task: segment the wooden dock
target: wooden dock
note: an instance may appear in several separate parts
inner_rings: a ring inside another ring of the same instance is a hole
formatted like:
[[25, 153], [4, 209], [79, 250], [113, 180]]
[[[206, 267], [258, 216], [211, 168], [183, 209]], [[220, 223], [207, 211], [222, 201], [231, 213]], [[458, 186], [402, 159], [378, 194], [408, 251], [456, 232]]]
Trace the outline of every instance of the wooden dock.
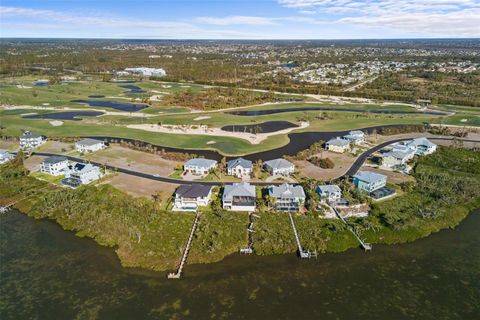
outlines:
[[347, 225], [348, 229], [354, 236], [359, 242], [361, 247], [367, 252], [372, 250], [372, 245], [367, 243], [363, 240], [362, 240], [358, 234], [352, 227], [339, 213], [336, 209], [335, 207], [331, 206], [338, 218]]
[[240, 251], [241, 254], [252, 254], [253, 252], [253, 233], [255, 232], [254, 227], [254, 218], [259, 218], [259, 216], [252, 213], [249, 213], [249, 222], [247, 227], [248, 245], [246, 248], [241, 248]]
[[291, 222], [295, 237], [297, 244], [299, 254], [302, 259], [306, 258], [310, 258], [317, 257], [317, 252], [315, 251], [308, 251], [310, 250], [305, 251], [303, 250], [299, 237], [295, 222], [293, 218], [293, 216], [291, 212], [288, 212], [289, 217]]
[[179, 267], [176, 273], [169, 273], [167, 277], [169, 279], [178, 279], [180, 278], [185, 264], [187, 260], [188, 254], [190, 250], [193, 237], [199, 221], [201, 214], [197, 212], [187, 241], [185, 249], [183, 253]]

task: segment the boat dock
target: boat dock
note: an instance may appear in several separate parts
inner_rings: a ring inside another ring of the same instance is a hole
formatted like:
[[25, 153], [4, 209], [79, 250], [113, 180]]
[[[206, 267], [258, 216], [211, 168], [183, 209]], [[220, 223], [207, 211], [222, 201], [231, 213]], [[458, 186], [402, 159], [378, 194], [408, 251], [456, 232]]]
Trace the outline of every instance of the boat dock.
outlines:
[[338, 218], [347, 225], [348, 229], [354, 236], [358, 241], [359, 242], [361, 247], [367, 252], [372, 250], [372, 245], [367, 243], [363, 240], [362, 240], [358, 234], [353, 228], [339, 213], [336, 209], [335, 207], [331, 206]]
[[252, 213], [249, 213], [249, 222], [247, 227], [248, 241], [248, 246], [245, 248], [241, 248], [240, 251], [241, 254], [252, 254], [253, 252], [253, 233], [255, 232], [254, 227], [254, 218], [258, 218], [259, 216]]
[[317, 257], [317, 252], [315, 251], [308, 251], [310, 250], [305, 251], [303, 250], [298, 233], [295, 222], [294, 221], [293, 216], [291, 212], [288, 212], [289, 217], [291, 222], [295, 237], [297, 244], [299, 254], [302, 259], [306, 258], [310, 258]]
[[190, 250], [193, 237], [199, 221], [201, 214], [197, 212], [186, 244], [186, 246], [182, 256], [180, 264], [176, 273], [169, 273], [167, 277], [169, 279], [178, 279], [180, 278]]

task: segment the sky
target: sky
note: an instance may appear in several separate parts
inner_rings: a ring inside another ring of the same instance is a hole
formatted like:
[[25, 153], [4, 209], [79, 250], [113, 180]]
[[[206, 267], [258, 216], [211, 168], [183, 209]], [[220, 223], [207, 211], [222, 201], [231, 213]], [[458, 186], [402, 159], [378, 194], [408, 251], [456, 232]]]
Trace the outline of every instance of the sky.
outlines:
[[404, 38], [480, 38], [480, 0], [195, 0], [44, 0], [40, 1], [28, 0], [15, 1], [0, 0], [0, 37], [57, 38], [94, 38], [185, 39], [363, 39]]

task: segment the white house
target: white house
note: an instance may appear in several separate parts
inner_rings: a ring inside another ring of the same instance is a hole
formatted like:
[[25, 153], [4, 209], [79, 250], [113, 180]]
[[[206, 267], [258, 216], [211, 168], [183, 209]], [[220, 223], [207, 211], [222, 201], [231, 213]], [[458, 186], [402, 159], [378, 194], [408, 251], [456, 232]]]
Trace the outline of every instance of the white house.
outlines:
[[382, 162], [382, 166], [388, 168], [393, 168], [404, 165], [410, 160], [414, 157], [414, 153], [407, 150], [405, 151], [393, 150], [383, 154]]
[[341, 153], [343, 153], [349, 150], [350, 148], [350, 141], [345, 139], [336, 138], [329, 140], [326, 144], [326, 149], [330, 151]]
[[275, 199], [275, 209], [281, 211], [298, 211], [302, 209], [305, 202], [305, 193], [302, 186], [298, 185], [294, 186], [290, 184], [285, 183], [279, 186], [270, 186], [268, 190], [269, 196]]
[[35, 148], [41, 145], [46, 142], [46, 138], [45, 137], [35, 133], [28, 131], [24, 131], [20, 138], [20, 148], [22, 149], [26, 149]]
[[67, 158], [63, 156], [50, 156], [52, 157], [48, 157], [43, 160], [40, 166], [40, 172], [55, 176], [64, 175], [67, 168], [69, 163]]
[[287, 176], [293, 173], [295, 169], [295, 168], [294, 164], [289, 161], [282, 158], [267, 161], [264, 163], [264, 167], [270, 174], [274, 175], [278, 175]]
[[173, 211], [196, 211], [199, 207], [208, 205], [211, 199], [212, 187], [207, 185], [191, 184], [193, 185], [182, 185], [176, 189], [175, 194], [174, 204]]
[[106, 147], [104, 141], [87, 138], [86, 138], [75, 143], [75, 149], [79, 152], [83, 153], [88, 152], [92, 152], [100, 150], [105, 148]]
[[222, 198], [223, 208], [227, 210], [234, 211], [246, 211], [251, 212], [255, 211], [256, 207], [256, 195], [255, 186], [251, 185], [245, 181], [241, 183], [236, 183], [229, 185], [225, 185], [223, 194]]
[[407, 142], [407, 145], [415, 148], [416, 150], [416, 154], [419, 155], [427, 155], [431, 154], [435, 152], [437, 148], [437, 145], [433, 143], [423, 136], [422, 138], [416, 138], [409, 142]]
[[190, 173], [196, 174], [199, 175], [207, 174], [211, 171], [215, 169], [217, 162], [217, 161], [209, 159], [201, 158], [195, 158], [187, 161], [184, 165], [184, 170]]
[[65, 172], [65, 179], [61, 180], [63, 184], [68, 185], [72, 187], [77, 187], [82, 184], [87, 184], [98, 179], [102, 177], [102, 173], [99, 167], [89, 164], [80, 163], [76, 163], [68, 166]]
[[136, 67], [132, 68], [125, 68], [124, 71], [129, 73], [130, 74], [140, 76], [149, 77], [153, 76], [157, 77], [161, 77], [166, 76], [166, 72], [164, 69], [160, 68], [137, 67]]
[[336, 202], [341, 199], [342, 195], [342, 191], [338, 185], [318, 185], [316, 191], [319, 195], [320, 196], [322, 201], [332, 202]]
[[354, 144], [359, 144], [364, 142], [365, 140], [365, 133], [359, 130], [352, 130], [354, 131], [350, 131], [348, 135], [343, 136], [344, 139]]
[[227, 162], [227, 174], [230, 175], [235, 176], [239, 178], [250, 177], [252, 173], [253, 168], [253, 164], [252, 161], [241, 158], [236, 158], [238, 159], [234, 159]]
[[0, 149], [0, 164], [3, 164], [13, 159], [14, 159], [15, 156], [6, 150], [2, 149]]

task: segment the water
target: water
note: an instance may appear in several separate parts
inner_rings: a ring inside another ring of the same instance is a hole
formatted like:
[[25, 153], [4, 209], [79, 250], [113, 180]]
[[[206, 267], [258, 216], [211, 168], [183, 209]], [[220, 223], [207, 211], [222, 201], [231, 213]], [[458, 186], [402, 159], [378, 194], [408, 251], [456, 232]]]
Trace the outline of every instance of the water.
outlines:
[[252, 132], [254, 133], [257, 127], [260, 128], [259, 133], [269, 133], [283, 130], [285, 129], [298, 127], [297, 125], [292, 123], [288, 121], [268, 121], [268, 122], [246, 125], [227, 125], [222, 127], [221, 129], [226, 131], [233, 132]]
[[454, 319], [477, 319], [480, 314], [480, 210], [470, 215], [456, 230], [445, 230], [410, 244], [393, 246], [376, 245], [371, 253], [365, 254], [358, 248], [339, 254], [321, 254], [317, 260], [302, 261], [293, 255], [284, 255], [265, 257], [232, 255], [219, 263], [204, 265], [187, 265], [184, 277], [179, 281], [165, 280], [166, 274], [121, 268], [113, 250], [98, 246], [91, 240], [78, 238], [49, 221], [36, 221], [14, 211], [0, 216], [0, 277], [0, 319], [185, 319]]
[[65, 112], [56, 112], [39, 114], [35, 114], [22, 116], [22, 118], [29, 119], [47, 119], [62, 120], [81, 121], [83, 117], [96, 117], [104, 114], [104, 112], [96, 111], [67, 111]]
[[88, 104], [89, 106], [96, 107], [104, 107], [111, 108], [122, 111], [127, 112], [135, 112], [143, 109], [149, 107], [145, 104], [141, 103], [133, 103], [113, 101], [101, 100], [85, 100], [79, 99], [77, 100], [71, 100], [71, 102]]
[[121, 85], [118, 87], [124, 88], [129, 90], [125, 91], [123, 92], [125, 93], [142, 93], [146, 92], [146, 91], [139, 87], [134, 85]]
[[274, 114], [281, 113], [293, 112], [308, 111], [324, 111], [347, 112], [362, 113], [385, 114], [416, 114], [439, 115], [444, 115], [448, 114], [444, 112], [430, 111], [411, 111], [389, 110], [375, 110], [353, 109], [346, 109], [331, 107], [294, 107], [290, 108], [268, 109], [262, 110], [234, 111], [224, 112], [227, 114], [242, 116], [258, 116]]

